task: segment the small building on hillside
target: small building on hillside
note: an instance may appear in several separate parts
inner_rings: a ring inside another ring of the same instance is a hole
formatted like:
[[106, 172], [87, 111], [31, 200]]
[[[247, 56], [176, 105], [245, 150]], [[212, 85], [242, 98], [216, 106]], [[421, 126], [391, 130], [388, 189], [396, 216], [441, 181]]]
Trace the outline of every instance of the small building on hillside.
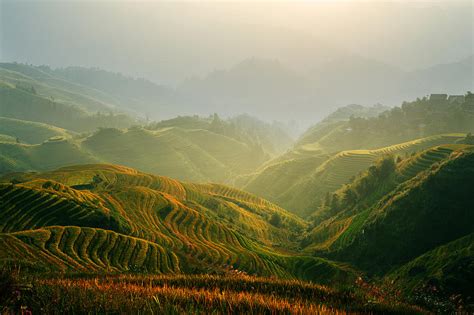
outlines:
[[448, 95], [446, 94], [431, 94], [429, 100], [431, 101], [438, 102], [442, 102], [447, 100]]
[[464, 95], [449, 95], [448, 100], [448, 102], [453, 104], [454, 103], [460, 104], [464, 103], [465, 99]]

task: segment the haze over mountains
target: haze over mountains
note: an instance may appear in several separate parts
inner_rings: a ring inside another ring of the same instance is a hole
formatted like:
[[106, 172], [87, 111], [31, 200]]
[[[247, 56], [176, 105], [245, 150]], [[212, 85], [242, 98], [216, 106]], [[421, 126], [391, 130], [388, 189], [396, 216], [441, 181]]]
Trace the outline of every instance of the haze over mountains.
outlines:
[[284, 1], [275, 2], [49, 1], [0, 1], [0, 267], [0, 310], [7, 313], [282, 314], [385, 314], [474, 313], [474, 97], [472, 2]]
[[[247, 275], [309, 280], [330, 285], [348, 285], [369, 279], [386, 290], [397, 290], [398, 298], [436, 311], [452, 311], [460, 307], [470, 309], [473, 255], [472, 246], [473, 221], [471, 189], [474, 177], [474, 94], [468, 92], [462, 95], [436, 94], [403, 103], [398, 107], [350, 105], [338, 109], [310, 128], [294, 142], [287, 132], [288, 125], [275, 122], [271, 124], [247, 115], [242, 115], [225, 119], [216, 114], [208, 116], [181, 116], [157, 122], [134, 118], [134, 110], [122, 111], [122, 107], [136, 91], [132, 83], [128, 91], [120, 91], [124, 77], [102, 71], [78, 69], [60, 70], [14, 63], [1, 63], [0, 69], [0, 264], [17, 266], [31, 274], [78, 273], [189, 274], [202, 273]], [[112, 81], [97, 83], [96, 88], [65, 79], [76, 73], [80, 77], [97, 72]]]
[[[143, 80], [133, 81], [116, 78], [128, 87], [108, 91], [125, 96], [129, 107], [158, 120], [181, 115], [208, 115], [216, 112], [224, 116], [247, 113], [266, 120], [297, 120], [307, 125], [321, 119], [337, 107], [353, 103], [368, 105], [379, 103], [394, 106], [422, 95], [440, 92], [460, 95], [473, 87], [472, 50], [467, 48], [472, 46], [471, 17], [472, 5], [469, 1], [448, 5], [441, 2], [434, 6], [419, 3], [347, 4], [265, 4], [200, 3], [192, 4], [149, 2], [139, 5], [128, 3], [115, 5], [105, 2], [101, 3], [4, 1], [2, 8], [3, 34], [0, 59], [61, 67], [77, 66], [96, 67], [150, 80], [158, 85]], [[107, 84], [104, 74], [97, 71], [80, 74], [60, 71], [71, 81], [87, 85]], [[337, 13], [339, 18], [330, 20], [327, 16]], [[288, 14], [298, 15], [300, 19], [291, 19]], [[284, 112], [290, 105], [295, 111]], [[384, 25], [374, 29], [375, 22]], [[346, 25], [350, 25], [352, 32], [347, 32]], [[271, 8], [273, 15], [264, 14]], [[112, 51], [121, 51], [117, 54], [106, 54]], [[395, 30], [389, 25], [400, 25]]]

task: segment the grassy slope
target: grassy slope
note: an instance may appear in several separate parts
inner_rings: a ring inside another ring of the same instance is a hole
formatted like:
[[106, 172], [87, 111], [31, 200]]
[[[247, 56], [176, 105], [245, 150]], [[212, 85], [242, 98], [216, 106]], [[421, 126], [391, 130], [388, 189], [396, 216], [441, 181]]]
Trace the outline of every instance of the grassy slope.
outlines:
[[[441, 159], [438, 165], [428, 166], [425, 171], [395, 187], [390, 193], [385, 193], [378, 202], [367, 208], [362, 207], [354, 213], [348, 212], [339, 214], [325, 222], [314, 231], [313, 239], [320, 243], [330, 240], [329, 247], [332, 251], [336, 251], [336, 256], [352, 262], [361, 268], [373, 272], [385, 272], [389, 269], [407, 262], [434, 248], [473, 232], [473, 225], [472, 200], [471, 195], [474, 176], [474, 152], [471, 146], [465, 146], [451, 154], [448, 158]], [[424, 155], [418, 155], [412, 159], [418, 159]], [[402, 167], [399, 171], [404, 172]]]
[[[103, 276], [75, 278], [53, 277], [34, 279], [32, 285], [35, 289], [2, 306], [5, 312], [15, 313], [18, 304], [34, 313], [55, 313], [59, 310], [63, 313], [147, 313], [170, 314], [345, 314], [349, 313], [420, 314], [423, 310], [386, 297], [378, 296], [365, 289], [349, 290], [345, 288], [332, 288], [322, 285], [294, 280], [286, 280], [271, 278], [251, 277], [233, 272], [224, 276], [208, 275], [133, 275]], [[14, 278], [13, 284], [21, 282]], [[11, 296], [7, 296], [3, 301], [8, 301]]]
[[404, 155], [440, 144], [453, 143], [465, 136], [461, 134], [446, 134], [419, 139], [374, 150], [357, 150], [343, 151], [329, 157], [318, 149], [307, 147], [302, 147], [289, 154], [285, 160], [271, 164], [257, 174], [245, 185], [244, 189], [273, 201], [301, 216], [307, 216], [316, 210], [327, 192], [332, 192], [349, 182], [351, 178], [367, 168], [380, 157], [386, 154]]
[[0, 134], [9, 135], [16, 141], [17, 137], [21, 143], [33, 144], [37, 144], [49, 139], [49, 138], [54, 137], [70, 138], [73, 133], [64, 129], [56, 127], [46, 124], [23, 120], [13, 119], [12, 118], [0, 117]]
[[83, 150], [76, 142], [70, 139], [54, 138], [41, 143], [33, 145], [13, 143], [0, 143], [0, 174], [4, 173], [26, 171], [40, 171], [49, 170], [69, 165], [93, 163], [100, 161]]
[[[441, 163], [452, 154], [456, 154], [470, 148], [470, 146], [455, 144], [453, 145], [443, 145], [434, 147], [424, 150], [405, 159], [398, 163], [396, 167], [396, 171], [388, 177], [377, 183], [375, 188], [371, 188], [368, 196], [358, 197], [355, 205], [341, 205], [342, 209], [336, 210], [331, 209], [326, 206], [319, 209], [313, 218], [317, 221], [317, 226], [313, 228], [306, 242], [311, 244], [307, 249], [316, 250], [321, 250], [334, 249], [332, 245], [343, 243], [342, 239], [349, 239], [353, 236], [345, 230], [358, 230], [364, 221], [370, 213], [370, 209], [378, 203], [382, 198], [393, 190], [400, 184], [414, 177], [419, 173], [428, 170], [437, 163]], [[342, 200], [347, 190], [357, 191], [363, 180], [366, 180], [369, 176], [368, 172], [363, 172], [354, 181], [349, 184], [342, 187], [334, 193]]]
[[[227, 264], [249, 273], [268, 276], [275, 275], [286, 278], [301, 277], [320, 280], [347, 279], [353, 272], [349, 266], [321, 259], [300, 256], [292, 252], [291, 248], [296, 248], [298, 236], [306, 225], [301, 219], [266, 201], [252, 195], [219, 185], [184, 184], [169, 178], [149, 175], [124, 167], [101, 165], [92, 165], [66, 168], [43, 174], [15, 174], [5, 178], [6, 183], [13, 179], [20, 184], [2, 184], [1, 202], [5, 210], [2, 214], [3, 252], [13, 253], [2, 259], [28, 259], [31, 254], [39, 258], [38, 266], [60, 270], [82, 271], [90, 264], [94, 270], [113, 270], [144, 269], [142, 255], [147, 242], [152, 242], [157, 261], [172, 260], [168, 267], [157, 262], [144, 264], [156, 272], [169, 272], [180, 270], [184, 272], [204, 272], [225, 270]], [[277, 228], [269, 223], [272, 213], [278, 213], [282, 219], [281, 226]], [[121, 243], [116, 245], [111, 241], [104, 241], [105, 233], [109, 233], [107, 237], [120, 238]], [[98, 249], [118, 245], [120, 249], [109, 252]], [[89, 186], [97, 175], [102, 181], [95, 187]], [[170, 251], [176, 255], [176, 262], [170, 258]], [[91, 191], [74, 189], [87, 186]]]
[[[224, 182], [230, 182], [236, 175], [252, 171], [268, 157], [264, 153], [232, 138], [202, 129], [184, 129], [170, 127], [152, 131], [139, 128], [133, 128], [123, 131], [115, 129], [103, 129], [88, 137], [80, 138], [71, 132], [50, 125], [8, 118], [0, 118], [0, 134], [5, 134], [4, 141], [0, 141], [0, 173], [33, 170], [43, 171], [74, 164], [95, 163], [101, 161], [125, 165], [156, 174], [161, 174], [185, 180], [205, 182], [209, 181]], [[17, 136], [21, 143], [16, 143]]]
[[122, 128], [130, 126], [135, 122], [130, 117], [122, 114], [116, 115], [103, 115], [91, 114], [82, 108], [78, 106], [61, 103], [45, 97], [20, 88], [11, 87], [4, 85], [0, 85], [0, 116], [24, 120], [40, 122], [80, 132], [94, 130], [99, 127], [118, 127]]
[[466, 296], [474, 296], [474, 289], [472, 285], [474, 278], [474, 234], [471, 234], [436, 248], [420, 256], [387, 275], [387, 279], [395, 281], [396, 285], [400, 286], [409, 292], [416, 290], [421, 290], [429, 286], [435, 286], [445, 294], [449, 295], [460, 293]]
[[12, 143], [16, 142], [16, 138], [6, 134], [0, 134], [0, 142]]
[[37, 67], [22, 64], [0, 63], [0, 79], [5, 82], [15, 85], [21, 85], [27, 87], [34, 87], [38, 94], [47, 98], [53, 97], [59, 103], [81, 107], [91, 112], [100, 111], [108, 111], [115, 110], [117, 99], [110, 95], [101, 91], [62, 79], [44, 71]]
[[82, 146], [99, 158], [106, 161], [138, 168], [144, 171], [191, 181], [210, 181], [227, 182], [232, 176], [250, 171], [255, 168], [262, 162], [264, 157], [250, 148], [245, 144], [230, 138], [201, 129], [187, 130], [176, 128], [167, 128], [155, 131], [149, 131], [141, 129], [135, 129], [124, 132], [109, 130], [104, 130], [84, 140]]

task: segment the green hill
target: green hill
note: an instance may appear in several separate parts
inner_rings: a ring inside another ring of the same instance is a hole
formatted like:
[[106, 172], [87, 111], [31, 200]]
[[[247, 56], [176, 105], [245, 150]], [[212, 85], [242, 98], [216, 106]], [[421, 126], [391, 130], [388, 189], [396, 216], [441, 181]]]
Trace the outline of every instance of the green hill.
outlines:
[[[278, 157], [267, 162], [255, 172], [236, 179], [235, 184], [239, 187], [268, 199], [303, 217], [311, 214], [321, 205], [327, 193], [331, 193], [350, 181], [350, 179], [368, 167], [383, 155], [388, 153], [403, 156], [437, 145], [456, 143], [463, 140], [466, 134], [474, 131], [474, 115], [469, 93], [461, 103], [444, 100], [439, 101], [425, 98], [403, 103], [402, 106], [383, 111], [384, 107], [367, 108], [353, 105], [341, 108], [303, 134], [292, 149]], [[416, 171], [414, 164], [411, 171]], [[425, 157], [428, 162], [431, 157]], [[410, 172], [408, 165], [406, 171]]]
[[386, 156], [358, 176], [349, 184], [345, 185], [334, 193], [326, 196], [324, 202], [312, 216], [312, 223], [302, 243], [303, 251], [317, 256], [348, 263], [373, 278], [380, 277], [390, 293], [399, 289], [410, 301], [438, 312], [453, 312], [461, 306], [470, 308], [472, 293], [472, 256], [474, 225], [472, 189], [474, 182], [474, 145], [453, 144], [433, 147], [403, 159]]
[[22, 143], [33, 144], [37, 144], [54, 137], [60, 137], [67, 139], [74, 135], [74, 133], [51, 125], [29, 121], [0, 117], [0, 134], [7, 135], [13, 138], [15, 143], [17, 140]]
[[[89, 165], [65, 168], [43, 174], [27, 173], [13, 174], [3, 178], [3, 182], [0, 186], [0, 202], [2, 206], [0, 232], [2, 258], [4, 262], [13, 260], [27, 262], [25, 267], [43, 270], [84, 271], [145, 270], [156, 272], [186, 272], [225, 271], [228, 266], [253, 274], [270, 276], [275, 275], [285, 278], [301, 277], [326, 281], [333, 279], [350, 279], [354, 273], [350, 267], [326, 260], [300, 255], [296, 251], [298, 238], [306, 223], [297, 217], [261, 198], [220, 185], [185, 184], [169, 178], [144, 174], [129, 168], [109, 165]], [[279, 218], [278, 223], [273, 220], [275, 215]]]
[[59, 271], [74, 270], [80, 272], [94, 272], [105, 271], [114, 272], [128, 270], [141, 270], [156, 273], [165, 273], [178, 272], [177, 258], [169, 251], [154, 243], [102, 229], [86, 228], [81, 228], [74, 226], [53, 226], [39, 229], [14, 233], [0, 234], [0, 242], [3, 252], [0, 256], [0, 260], [15, 261], [21, 263], [27, 267], [32, 267], [40, 271]]
[[474, 132], [474, 112], [468, 96], [462, 103], [425, 98], [410, 102], [405, 102], [399, 107], [395, 107], [374, 117], [352, 115], [348, 120], [330, 120], [331, 116], [309, 129], [299, 140], [296, 146], [298, 148], [308, 145], [328, 153], [337, 152], [343, 150], [366, 149], [372, 149], [409, 141], [413, 139], [422, 138], [439, 134], [452, 133], [465, 133]]
[[52, 69], [48, 67], [42, 67], [42, 69], [49, 74], [61, 79], [95, 91], [100, 91], [102, 94], [100, 99], [104, 99], [103, 95], [108, 96], [105, 100], [109, 99], [113, 96], [112, 104], [122, 107], [120, 108], [131, 110], [138, 113], [144, 113], [151, 114], [155, 116], [167, 116], [174, 115], [177, 111], [173, 111], [173, 105], [176, 104], [174, 90], [168, 87], [162, 85], [158, 85], [148, 80], [141, 78], [135, 79], [119, 73], [115, 73], [95, 68], [72, 67]]
[[407, 292], [413, 292], [428, 293], [434, 289], [441, 291], [439, 295], [450, 296], [458, 294], [462, 294], [462, 296], [473, 296], [474, 292], [472, 285], [474, 278], [474, 233], [448, 243], [446, 245], [440, 246], [420, 256], [392, 272], [386, 277], [389, 281], [393, 281]]
[[[390, 159], [386, 159], [379, 165], [370, 169], [350, 184], [335, 193], [326, 206], [321, 208], [316, 225], [305, 242], [308, 250], [327, 252], [343, 260], [348, 260], [363, 269], [372, 272], [385, 272], [395, 266], [403, 264], [434, 248], [473, 232], [472, 201], [470, 197], [470, 188], [473, 183], [474, 147], [467, 145], [452, 145], [432, 148], [391, 166]], [[407, 165], [421, 165], [425, 167], [411, 177], [407, 177], [406, 169]], [[428, 163], [423, 160], [424, 156], [450, 151], [446, 156], [438, 155], [438, 159]]]
[[[350, 252], [351, 257], [361, 266], [376, 265], [382, 270], [389, 267], [406, 262], [437, 246], [441, 245], [473, 232], [474, 215], [472, 211], [471, 188], [474, 182], [474, 153], [471, 146], [470, 152], [460, 152], [433, 169], [425, 172], [399, 186], [392, 192], [382, 199], [370, 213], [361, 227], [357, 230], [352, 231], [352, 237], [348, 237], [349, 243], [343, 246], [342, 252]], [[383, 249], [379, 244], [384, 244]]]
[[445, 134], [415, 140], [378, 149], [368, 150], [355, 150], [343, 151], [331, 156], [306, 146], [294, 151], [292, 158], [277, 162], [273, 161], [252, 177], [243, 188], [248, 191], [264, 197], [301, 216], [307, 216], [314, 212], [323, 201], [327, 193], [334, 192], [345, 184], [350, 182], [351, 178], [367, 168], [385, 154], [392, 154], [403, 156], [437, 145], [455, 142], [464, 138], [464, 134]]
[[14, 87], [16, 86], [28, 90], [34, 90], [37, 94], [46, 98], [52, 98], [57, 102], [63, 104], [82, 108], [89, 112], [94, 113], [98, 111], [108, 112], [117, 110], [117, 98], [109, 94], [92, 87], [88, 87], [60, 77], [51, 72], [49, 68], [42, 66], [37, 66], [15, 63], [0, 63], [0, 80], [10, 84]]
[[14, 143], [0, 143], [0, 174], [11, 172], [26, 171], [36, 171], [49, 170], [68, 165], [91, 163], [98, 162], [96, 158], [83, 150], [80, 147], [75, 141], [69, 139], [65, 139], [61, 137], [54, 137], [42, 143], [33, 145]]
[[254, 147], [261, 147], [263, 151], [272, 156], [276, 156], [282, 153], [286, 150], [293, 144], [293, 140], [288, 134], [285, 125], [276, 122], [267, 123], [249, 115], [240, 115], [226, 119], [222, 119], [216, 114], [207, 117], [191, 116], [179, 116], [175, 118], [154, 123], [147, 127], [148, 129], [155, 130], [172, 127], [178, 127], [184, 129], [198, 129], [207, 130], [211, 132], [225, 136]]
[[12, 118], [17, 119], [44, 123], [80, 132], [94, 130], [99, 127], [127, 127], [132, 125], [134, 121], [128, 116], [121, 114], [114, 114], [111, 112], [105, 115], [100, 113], [91, 114], [82, 108], [74, 105], [68, 105], [40, 95], [36, 92], [29, 89], [32, 87], [24, 88], [19, 86], [13, 87], [4, 85], [0, 85], [0, 117]]
[[225, 182], [238, 174], [252, 171], [268, 158], [261, 149], [255, 148], [231, 138], [202, 129], [191, 129], [169, 128], [154, 130], [147, 130], [139, 128], [133, 128], [126, 131], [122, 131], [115, 129], [104, 129], [83, 140], [82, 147], [101, 160], [113, 163], [134, 167], [147, 172], [169, 176], [184, 180], [197, 181], [212, 181]]
[[[218, 132], [213, 131], [212, 119], [208, 120], [197, 118], [183, 123], [181, 118], [162, 122], [165, 127], [160, 124], [146, 129], [135, 127], [124, 130], [112, 128], [101, 128], [93, 134], [79, 134], [46, 124], [0, 117], [0, 134], [4, 135], [0, 144], [0, 173], [31, 170], [44, 171], [75, 164], [105, 162], [121, 164], [152, 173], [170, 176], [183, 180], [205, 182], [209, 181], [227, 183], [231, 183], [236, 176], [252, 172], [269, 159], [269, 153], [264, 150], [258, 141], [252, 142], [249, 138], [226, 135], [227, 124]], [[202, 120], [205, 124], [201, 128], [193, 122]]]

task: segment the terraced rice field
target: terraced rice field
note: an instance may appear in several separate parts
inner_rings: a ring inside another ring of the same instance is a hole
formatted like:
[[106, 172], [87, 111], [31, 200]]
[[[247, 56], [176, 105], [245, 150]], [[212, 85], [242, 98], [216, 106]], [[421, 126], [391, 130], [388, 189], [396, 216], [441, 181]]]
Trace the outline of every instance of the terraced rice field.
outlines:
[[[348, 182], [351, 177], [356, 175], [367, 168], [379, 158], [386, 154], [402, 155], [425, 149], [426, 148], [446, 144], [451, 144], [465, 136], [464, 134], [448, 134], [429, 137], [407, 142], [382, 148], [373, 150], [359, 150], [343, 151], [337, 154], [319, 167], [316, 171], [321, 179], [323, 184], [327, 186], [330, 191], [336, 190], [344, 184]], [[439, 157], [444, 156], [441, 152]]]
[[[224, 272], [229, 266], [250, 274], [288, 278], [303, 275], [308, 278], [321, 276], [321, 269], [331, 273], [341, 267], [314, 258], [301, 257], [291, 251], [297, 244], [297, 235], [306, 227], [304, 221], [273, 204], [251, 194], [221, 185], [182, 183], [169, 178], [145, 174], [126, 167], [106, 165], [88, 165], [60, 169], [56, 171], [40, 174], [33, 173], [15, 174], [4, 178], [0, 186], [0, 230], [2, 241], [0, 248], [5, 252], [16, 253], [2, 258], [28, 261], [36, 257], [39, 266], [65, 271], [105, 270], [110, 272], [144, 269], [154, 272]], [[274, 213], [278, 213], [282, 221], [278, 228], [268, 222]], [[352, 270], [342, 270], [334, 276], [347, 275]], [[144, 256], [156, 257], [145, 261]]]
[[0, 246], [3, 251], [0, 258], [7, 258], [21, 263], [25, 266], [35, 269], [60, 272], [70, 271], [87, 273], [94, 272], [110, 272], [139, 271], [157, 273], [179, 272], [179, 260], [173, 253], [155, 243], [106, 230], [93, 228], [82, 228], [75, 226], [52, 226], [40, 229], [4, 234], [0, 234]]
[[[451, 144], [465, 137], [465, 134], [444, 134], [433, 136], [372, 150], [356, 150], [342, 151], [332, 156], [327, 157], [318, 153], [313, 158], [297, 159], [271, 164], [264, 169], [246, 184], [245, 189], [258, 195], [263, 196], [294, 213], [304, 217], [314, 212], [324, 199], [326, 194], [335, 191], [350, 182], [351, 178], [370, 167], [375, 161], [387, 154], [397, 155], [403, 157], [409, 154], [435, 146]], [[306, 155], [312, 155], [308, 151]]]
[[453, 152], [458, 151], [458, 152], [468, 147], [468, 146], [460, 144], [454, 144], [452, 145], [443, 145], [434, 147], [421, 152], [410, 158], [402, 162], [398, 168], [398, 172], [400, 176], [401, 181], [411, 178], [415, 176], [422, 171], [426, 170], [433, 166], [436, 163], [450, 156]]

